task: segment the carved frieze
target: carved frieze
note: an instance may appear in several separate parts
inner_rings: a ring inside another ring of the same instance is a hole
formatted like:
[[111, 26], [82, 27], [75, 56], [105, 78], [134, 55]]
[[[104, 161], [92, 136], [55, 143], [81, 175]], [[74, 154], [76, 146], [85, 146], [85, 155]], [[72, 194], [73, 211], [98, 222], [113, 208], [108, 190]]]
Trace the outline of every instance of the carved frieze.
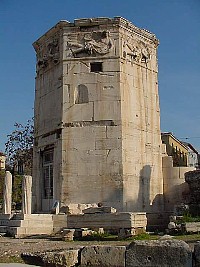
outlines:
[[151, 60], [152, 52], [148, 45], [146, 44], [142, 41], [134, 41], [126, 40], [123, 45], [123, 57], [129, 59], [130, 61], [134, 61], [140, 63], [147, 63]]
[[70, 36], [66, 46], [67, 57], [72, 57], [76, 58], [88, 56], [95, 56], [108, 54], [113, 47], [113, 43], [109, 35], [109, 31], [92, 31], [94, 32], [86, 33], [80, 33], [74, 41]]
[[49, 39], [46, 43], [42, 44], [38, 44], [37, 49], [37, 66], [36, 70], [37, 72], [48, 67], [48, 65], [53, 64], [55, 65], [59, 63], [60, 58], [59, 39], [57, 38], [52, 38], [54, 39]]

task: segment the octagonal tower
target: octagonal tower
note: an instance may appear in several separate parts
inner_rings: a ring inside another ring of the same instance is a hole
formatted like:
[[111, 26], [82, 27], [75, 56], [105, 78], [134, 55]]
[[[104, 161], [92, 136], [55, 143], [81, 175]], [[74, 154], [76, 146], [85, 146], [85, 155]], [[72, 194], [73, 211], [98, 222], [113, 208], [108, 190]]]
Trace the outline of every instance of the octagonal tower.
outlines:
[[124, 18], [116, 17], [112, 19], [108, 18], [76, 19], [73, 23], [66, 21], [61, 21], [36, 41], [33, 45], [37, 54], [35, 108], [35, 135], [33, 181], [33, 195], [34, 211], [49, 211], [54, 200], [59, 200], [62, 208], [73, 204], [77, 205], [100, 203], [104, 205], [115, 207], [118, 211], [142, 211], [153, 212], [162, 210], [163, 179], [162, 172], [159, 97], [158, 92], [158, 80], [157, 51], [158, 41], [153, 33], [138, 28]]

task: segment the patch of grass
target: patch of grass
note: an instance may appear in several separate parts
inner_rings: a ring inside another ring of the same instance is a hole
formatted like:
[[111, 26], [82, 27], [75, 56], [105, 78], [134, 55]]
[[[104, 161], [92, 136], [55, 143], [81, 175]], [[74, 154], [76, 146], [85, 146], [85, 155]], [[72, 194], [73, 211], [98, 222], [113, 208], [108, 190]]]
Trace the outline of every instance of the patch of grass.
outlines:
[[181, 234], [179, 235], [173, 236], [174, 239], [182, 240], [186, 242], [189, 241], [195, 241], [200, 240], [200, 234]]
[[177, 224], [179, 224], [187, 222], [200, 222], [200, 216], [194, 216], [196, 217], [192, 216], [189, 212], [187, 212], [183, 214], [182, 218], [176, 221]]
[[151, 235], [147, 233], [141, 233], [141, 234], [127, 238], [126, 240], [134, 240], [132, 241], [137, 240], [156, 240], [160, 237], [157, 235]]
[[154, 240], [158, 239], [158, 235], [151, 235], [147, 233], [142, 233], [135, 236], [124, 238], [120, 238], [116, 235], [107, 234], [107, 233], [102, 234], [98, 233], [93, 233], [93, 234], [82, 237], [75, 239], [78, 241], [126, 241], [143, 240]]
[[117, 240], [117, 236], [108, 234], [107, 233], [101, 234], [103, 233], [92, 233], [92, 234], [82, 237], [77, 238], [76, 240], [85, 241], [110, 241]]
[[20, 256], [1, 256], [0, 259], [0, 263], [24, 263], [24, 262], [21, 258]]

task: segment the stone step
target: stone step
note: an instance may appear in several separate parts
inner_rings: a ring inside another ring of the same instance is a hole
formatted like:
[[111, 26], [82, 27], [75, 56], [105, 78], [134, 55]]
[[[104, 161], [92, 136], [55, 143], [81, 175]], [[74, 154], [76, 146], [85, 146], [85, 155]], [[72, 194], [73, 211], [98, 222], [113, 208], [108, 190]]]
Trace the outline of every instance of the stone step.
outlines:
[[38, 218], [42, 220], [50, 221], [53, 220], [53, 215], [51, 214], [14, 214], [12, 218], [10, 219], [13, 220], [27, 220], [25, 219], [35, 220], [35, 219], [37, 220]]
[[8, 220], [13, 216], [11, 214], [0, 214], [0, 220]]
[[12, 227], [34, 227], [32, 226], [37, 227], [45, 227], [47, 226], [52, 227], [53, 225], [53, 221], [48, 221], [42, 220], [41, 218], [37, 220], [12, 220], [9, 222], [9, 226]]
[[53, 226], [56, 228], [61, 228], [65, 227], [66, 229], [67, 225], [67, 215], [53, 215]]
[[8, 228], [8, 226], [0, 226], [0, 233], [6, 233]]
[[0, 226], [4, 226], [9, 225], [9, 220], [0, 220]]
[[9, 227], [8, 229], [8, 233], [13, 236], [17, 238], [23, 237], [31, 235], [37, 235], [48, 234], [46, 235], [52, 234], [53, 230], [53, 227], [46, 226], [48, 227]]

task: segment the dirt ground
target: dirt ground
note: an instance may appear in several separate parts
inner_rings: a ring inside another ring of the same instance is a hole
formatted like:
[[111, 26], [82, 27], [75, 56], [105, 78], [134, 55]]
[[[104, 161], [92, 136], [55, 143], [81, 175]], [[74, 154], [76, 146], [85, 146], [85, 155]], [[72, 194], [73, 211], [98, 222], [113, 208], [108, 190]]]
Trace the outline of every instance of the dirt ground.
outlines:
[[24, 262], [21, 258], [21, 253], [28, 253], [49, 251], [58, 250], [63, 250], [75, 247], [81, 247], [91, 245], [127, 245], [132, 241], [99, 241], [101, 242], [95, 241], [67, 241], [69, 242], [58, 240], [60, 239], [46, 237], [38, 238], [34, 237], [30, 238], [17, 239], [9, 237], [0, 237], [0, 262]]

